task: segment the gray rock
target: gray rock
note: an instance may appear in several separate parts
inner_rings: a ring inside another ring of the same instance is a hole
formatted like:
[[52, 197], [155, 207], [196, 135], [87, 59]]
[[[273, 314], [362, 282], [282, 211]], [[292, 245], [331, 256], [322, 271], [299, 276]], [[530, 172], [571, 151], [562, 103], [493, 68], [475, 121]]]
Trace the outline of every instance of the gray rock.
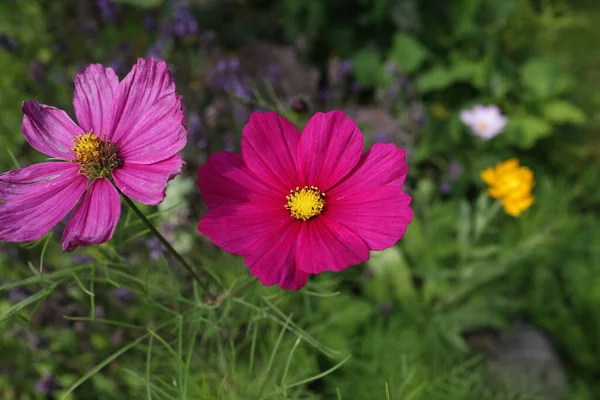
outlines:
[[471, 334], [466, 338], [467, 342], [472, 348], [484, 351], [488, 356], [485, 363], [485, 369], [493, 386], [508, 388], [512, 394], [539, 396], [543, 399], [554, 400], [565, 400], [568, 389], [567, 377], [563, 366], [551, 342], [545, 334], [533, 326], [527, 324], [519, 323], [507, 331], [499, 333], [488, 330]]

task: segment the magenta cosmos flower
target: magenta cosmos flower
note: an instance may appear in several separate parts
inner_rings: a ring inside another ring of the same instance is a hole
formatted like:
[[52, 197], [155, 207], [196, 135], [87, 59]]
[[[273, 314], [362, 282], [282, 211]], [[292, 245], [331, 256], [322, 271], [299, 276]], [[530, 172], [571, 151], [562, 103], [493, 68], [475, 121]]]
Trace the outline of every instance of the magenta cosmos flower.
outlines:
[[391, 144], [376, 144], [363, 155], [363, 135], [355, 123], [339, 110], [324, 114], [318, 113], [312, 117], [301, 134], [288, 120], [274, 113], [253, 113], [244, 129], [240, 155], [228, 152], [215, 153], [199, 170], [199, 188], [209, 210], [199, 223], [198, 230], [209, 237], [216, 245], [231, 253], [243, 256], [251, 272], [265, 285], [279, 284], [280, 288], [298, 290], [305, 285], [310, 274], [341, 270], [369, 259], [370, 250], [382, 250], [395, 244], [403, 235], [412, 218], [412, 212], [409, 206], [411, 198], [400, 189], [406, 175], [405, 151]]
[[24, 116], [21, 128], [26, 139], [33, 148], [55, 159], [0, 175], [0, 240], [18, 242], [38, 240], [75, 208], [62, 236], [62, 249], [69, 252], [80, 246], [106, 242], [112, 237], [120, 216], [120, 197], [113, 183], [127, 196], [149, 205], [156, 205], [164, 199], [167, 182], [180, 172], [183, 161], [176, 153], [185, 146], [187, 133], [182, 105], [166, 63], [149, 58], [139, 60], [121, 83], [113, 70], [97, 64], [90, 65], [76, 76], [73, 106], [79, 124], [74, 123], [64, 111], [32, 101], [23, 103]]

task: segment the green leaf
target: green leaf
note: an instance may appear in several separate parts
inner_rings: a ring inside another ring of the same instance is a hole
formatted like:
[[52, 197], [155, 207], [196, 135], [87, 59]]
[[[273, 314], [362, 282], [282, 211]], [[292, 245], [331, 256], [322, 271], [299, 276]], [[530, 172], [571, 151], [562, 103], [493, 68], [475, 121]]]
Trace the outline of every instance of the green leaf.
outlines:
[[403, 33], [398, 33], [394, 38], [390, 56], [400, 67], [402, 71], [409, 74], [416, 71], [426, 59], [428, 55], [427, 49], [411, 36]]
[[367, 263], [377, 278], [391, 283], [395, 288], [396, 297], [401, 301], [407, 298], [414, 296], [415, 292], [413, 285], [412, 277], [409, 266], [401, 250], [394, 246], [379, 252], [372, 252], [370, 260]]
[[127, 4], [135, 6], [142, 8], [151, 8], [159, 6], [161, 4], [163, 0], [115, 0], [115, 3], [122, 4]]
[[453, 72], [449, 69], [441, 65], [437, 65], [419, 76], [416, 81], [417, 87], [421, 93], [425, 93], [437, 90], [442, 90], [454, 83], [455, 79]]
[[552, 127], [549, 122], [541, 118], [530, 115], [519, 116], [511, 119], [506, 129], [506, 137], [511, 143], [525, 149], [530, 148], [539, 140], [550, 135], [552, 132]]
[[567, 124], [569, 123], [579, 125], [586, 122], [587, 118], [583, 111], [567, 101], [562, 100], [558, 100], [549, 103], [544, 106], [542, 112], [545, 118], [554, 123], [559, 124]]
[[523, 65], [521, 69], [521, 80], [524, 86], [540, 99], [544, 99], [561, 94], [570, 86], [569, 80], [558, 69], [554, 63], [540, 59], [532, 59]]
[[380, 77], [381, 77], [382, 65], [379, 54], [373, 50], [364, 50], [358, 52], [353, 59], [353, 70], [354, 76], [360, 85], [365, 86], [373, 86], [379, 83]]

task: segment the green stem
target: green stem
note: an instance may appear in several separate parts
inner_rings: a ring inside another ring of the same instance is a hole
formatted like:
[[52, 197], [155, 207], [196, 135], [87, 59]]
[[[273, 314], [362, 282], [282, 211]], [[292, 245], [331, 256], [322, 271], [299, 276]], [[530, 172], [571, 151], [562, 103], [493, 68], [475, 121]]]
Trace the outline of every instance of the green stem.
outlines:
[[121, 196], [130, 208], [131, 208], [150, 230], [154, 235], [165, 247], [170, 254], [190, 273], [199, 286], [205, 293], [206, 295], [210, 295], [208, 289], [205, 283], [201, 279], [199, 275], [195, 272], [193, 268], [172, 246], [160, 232], [156, 228], [152, 223], [133, 202], [133, 201], [121, 192], [119, 190]]

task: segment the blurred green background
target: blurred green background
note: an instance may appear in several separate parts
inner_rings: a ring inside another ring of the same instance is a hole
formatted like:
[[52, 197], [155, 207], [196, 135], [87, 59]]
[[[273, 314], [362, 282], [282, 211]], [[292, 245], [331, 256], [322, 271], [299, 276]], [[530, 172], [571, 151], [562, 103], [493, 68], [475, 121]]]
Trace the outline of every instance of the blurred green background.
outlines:
[[[0, 399], [412, 399], [566, 399], [591, 400], [600, 399], [600, 186], [600, 51], [600, 2], [589, 0], [1, 0], [0, 9], [0, 171], [6, 171], [44, 159], [26, 144], [20, 130], [22, 101], [33, 99], [72, 112], [73, 78], [88, 62], [111, 66], [122, 79], [138, 57], [152, 56], [166, 60], [184, 97], [189, 132], [185, 172], [170, 184], [167, 200], [157, 208], [143, 208], [180, 252], [214, 278], [212, 291], [224, 294], [211, 303], [135, 217], [124, 209], [119, 229], [111, 243], [62, 254], [59, 243], [61, 226], [32, 245], [0, 244]], [[221, 252], [194, 229], [205, 209], [195, 186], [195, 171], [213, 151], [238, 150], [241, 128], [253, 110], [275, 109], [301, 126], [314, 112], [341, 108], [359, 123], [369, 143], [391, 141], [408, 150], [409, 173], [406, 189], [413, 197], [414, 219], [399, 245], [374, 255], [367, 264], [317, 276], [300, 293], [262, 287], [248, 272], [241, 259]], [[518, 218], [508, 217], [486, 193], [479, 171], [514, 156], [534, 171], [536, 203]], [[497, 104], [510, 121], [502, 134], [489, 141], [477, 140], [459, 120], [459, 112], [476, 104]]]

